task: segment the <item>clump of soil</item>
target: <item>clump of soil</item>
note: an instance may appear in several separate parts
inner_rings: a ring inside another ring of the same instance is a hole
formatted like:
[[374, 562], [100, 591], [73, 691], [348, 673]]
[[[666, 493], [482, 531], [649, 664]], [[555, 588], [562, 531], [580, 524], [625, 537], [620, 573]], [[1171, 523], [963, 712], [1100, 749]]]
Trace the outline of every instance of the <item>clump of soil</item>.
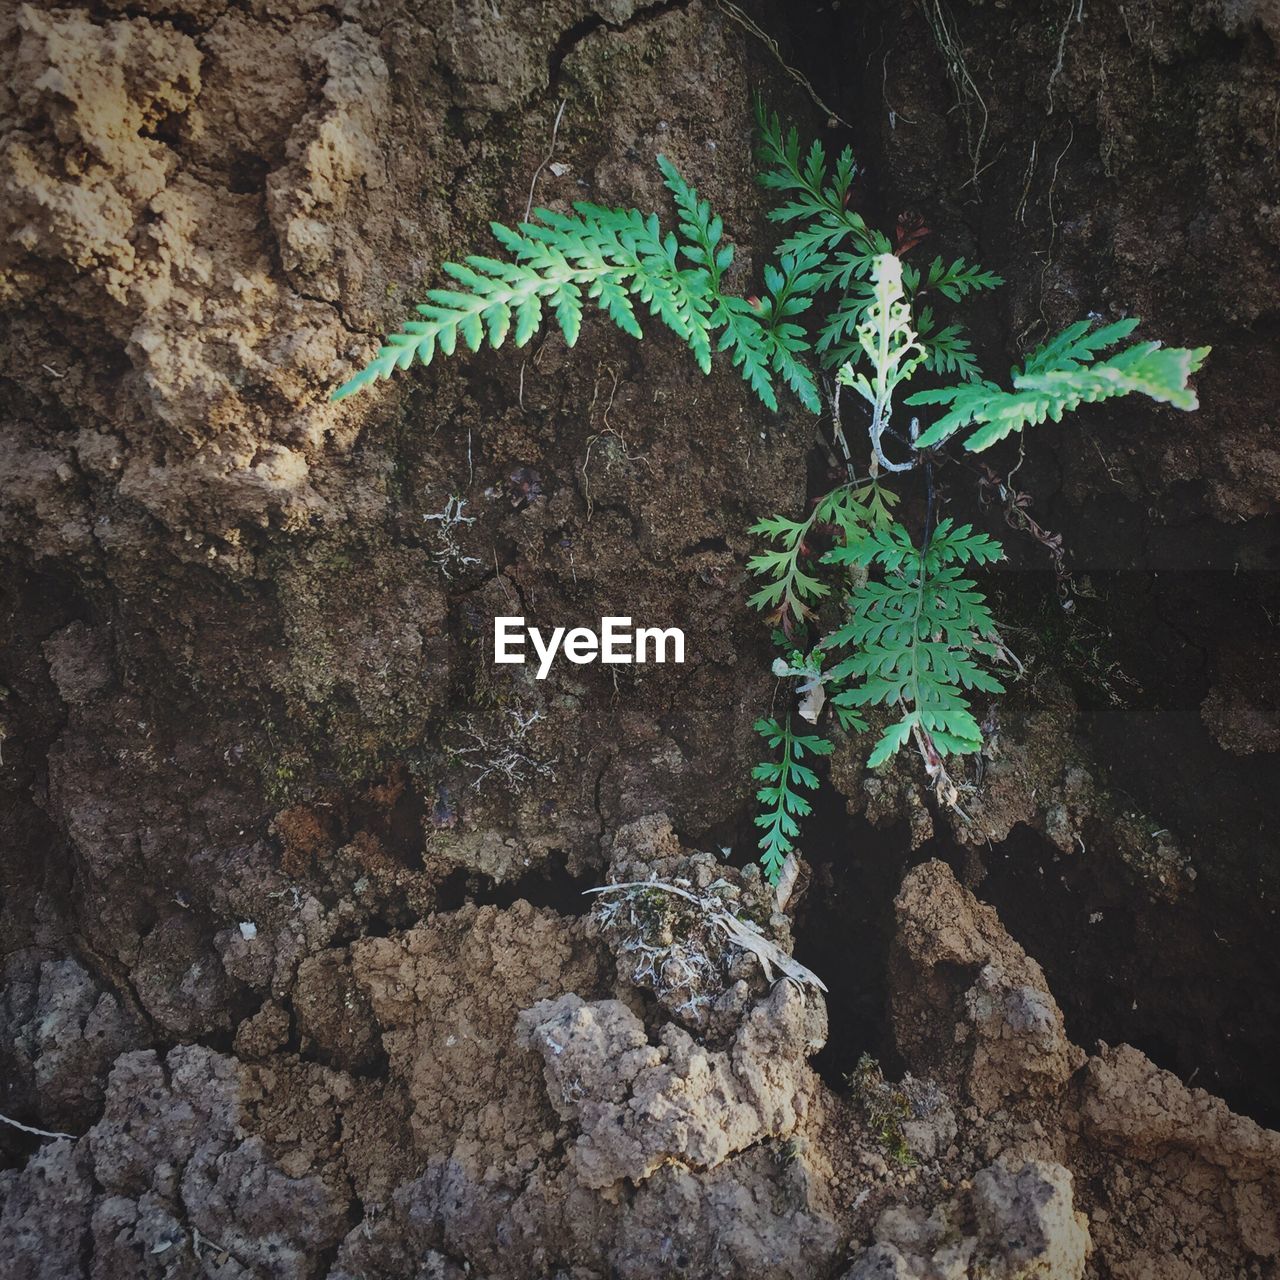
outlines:
[[[302, 966], [289, 1000], [303, 1010], [309, 987], [348, 972], [350, 998], [310, 1023], [311, 1053], [282, 1045], [234, 1055], [199, 1046], [122, 1052], [112, 1064], [101, 1114], [83, 1138], [55, 1140], [3, 1179], [0, 1256], [15, 1275], [74, 1275], [86, 1248], [100, 1274], [186, 1275], [395, 1276], [429, 1256], [445, 1276], [467, 1266], [511, 1278], [573, 1266], [589, 1274], [796, 1277], [835, 1273], [850, 1255], [852, 1278], [962, 1265], [962, 1275], [1082, 1277], [1091, 1250], [1117, 1274], [1240, 1274], [1280, 1249], [1273, 1212], [1280, 1186], [1280, 1138], [1182, 1084], [1127, 1045], [1089, 1057], [1066, 1038], [1061, 1013], [1036, 965], [939, 861], [915, 868], [898, 896], [890, 986], [895, 1046], [910, 1072], [895, 1090], [868, 1063], [852, 1096], [832, 1092], [806, 1063], [824, 1041], [826, 1013], [820, 994], [783, 979], [747, 1006], [723, 1049], [709, 1048], [614, 975], [606, 952], [577, 921], [522, 903], [437, 914], [399, 936], [357, 939], [320, 966]], [[376, 1063], [350, 1052], [371, 1037], [381, 1052]], [[902, 1103], [889, 1126], [885, 1100]], [[672, 852], [651, 845], [655, 866]]]
[[[778, 907], [776, 894], [755, 864], [740, 872], [707, 852], [684, 853], [668, 821], [650, 817], [625, 825], [614, 839], [607, 884], [591, 891], [597, 896], [591, 918], [610, 949], [620, 978], [633, 986], [651, 991], [666, 1014], [711, 1043], [735, 1031], [749, 1005], [764, 994], [777, 976], [774, 967], [760, 961], [780, 952], [782, 965], [791, 950], [790, 920]], [[806, 980], [799, 970], [794, 970], [803, 986]]]

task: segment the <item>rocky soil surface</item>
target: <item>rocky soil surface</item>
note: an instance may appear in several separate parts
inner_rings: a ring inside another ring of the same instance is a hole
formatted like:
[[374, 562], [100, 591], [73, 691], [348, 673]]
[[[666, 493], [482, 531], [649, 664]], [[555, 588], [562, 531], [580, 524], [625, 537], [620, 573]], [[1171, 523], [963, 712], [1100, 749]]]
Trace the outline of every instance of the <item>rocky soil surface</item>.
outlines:
[[[141, 0], [55, 5], [0, 0], [0, 869], [0, 1114], [0, 1197], [0, 1273], [20, 1277], [1001, 1277], [1266, 1277], [1280, 1274], [1280, 1134], [1279, 987], [1274, 946], [1280, 694], [1258, 656], [1275, 648], [1279, 245], [1275, 5], [1167, 0], [1095, 12], [1067, 5], [759, 6], [750, 12], [845, 119], [864, 168], [857, 195], [884, 224], [917, 209], [932, 232], [922, 252], [971, 252], [1010, 281], [975, 327], [993, 367], [1076, 314], [1138, 312], [1168, 341], [1214, 342], [1197, 416], [1126, 407], [1036, 434], [1014, 484], [944, 475], [945, 498], [1006, 539], [1016, 569], [997, 585], [1029, 673], [1002, 704], [961, 818], [938, 809], [911, 767], [868, 775], [859, 743], [841, 743], [830, 765], [834, 796], [809, 827], [810, 878], [783, 915], [749, 863], [752, 723], [771, 698], [767, 638], [745, 601], [746, 528], [767, 509], [802, 508], [819, 454], [808, 414], [762, 411], [730, 369], [704, 379], [665, 336], [635, 344], [604, 328], [436, 366], [337, 406], [327, 400], [448, 257], [483, 247], [487, 222], [582, 198], [668, 210], [653, 157], [668, 154], [725, 216], [744, 287], [771, 244], [751, 175], [750, 93], [758, 89], [813, 131], [846, 140], [729, 5], [598, 0]], [[691, 662], [681, 667], [494, 669], [490, 619], [514, 611], [543, 626], [619, 613], [687, 630]], [[780, 978], [693, 904], [584, 889], [653, 876], [730, 905], [830, 988]], [[1060, 581], [1018, 511], [1063, 534], [1071, 578]]]

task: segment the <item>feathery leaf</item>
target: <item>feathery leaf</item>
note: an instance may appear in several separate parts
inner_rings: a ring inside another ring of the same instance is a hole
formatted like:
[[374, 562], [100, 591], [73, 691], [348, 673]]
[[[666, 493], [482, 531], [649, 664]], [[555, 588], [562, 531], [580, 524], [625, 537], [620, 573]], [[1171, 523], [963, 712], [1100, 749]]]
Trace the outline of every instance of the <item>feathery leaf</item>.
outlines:
[[922, 392], [907, 398], [908, 405], [946, 405], [949, 410], [918, 438], [918, 448], [930, 448], [970, 425], [977, 426], [964, 443], [967, 450], [980, 451], [1015, 432], [1051, 419], [1058, 421], [1081, 404], [1137, 392], [1185, 411], [1197, 408], [1198, 401], [1187, 380], [1200, 368], [1210, 348], [1163, 348], [1159, 342], [1138, 343], [1123, 349], [1104, 360], [1094, 360], [1098, 352], [1130, 336], [1138, 320], [1127, 319], [1093, 330], [1089, 319], [1075, 323], [1031, 353], [1021, 370], [1013, 370], [1011, 392], [987, 381], [976, 380], [957, 386]]
[[969, 691], [1000, 692], [1004, 686], [976, 660], [999, 652], [995, 622], [976, 584], [961, 574], [963, 564], [988, 564], [1001, 557], [999, 543], [947, 518], [940, 522], [922, 554], [905, 529], [896, 523], [831, 550], [824, 559], [827, 563], [883, 570], [881, 579], [869, 578], [846, 597], [847, 621], [823, 641], [823, 649], [853, 648], [853, 652], [829, 670], [830, 680], [859, 680], [831, 700], [838, 709], [886, 705], [903, 713], [880, 737], [868, 761], [873, 767], [885, 761], [921, 729], [941, 755], [974, 752], [982, 746], [981, 731], [964, 694]]
[[754, 728], [765, 740], [772, 751], [781, 751], [780, 758], [755, 765], [752, 777], [763, 784], [755, 794], [763, 809], [753, 820], [764, 832], [759, 842], [764, 873], [771, 883], [776, 883], [788, 854], [792, 851], [800, 829], [798, 820], [811, 812], [810, 802], [800, 793], [800, 789], [814, 790], [818, 784], [818, 778], [811, 768], [800, 763], [806, 755], [819, 756], [828, 755], [832, 750], [832, 743], [818, 736], [793, 734], [789, 716], [782, 724], [773, 718], [757, 720]]

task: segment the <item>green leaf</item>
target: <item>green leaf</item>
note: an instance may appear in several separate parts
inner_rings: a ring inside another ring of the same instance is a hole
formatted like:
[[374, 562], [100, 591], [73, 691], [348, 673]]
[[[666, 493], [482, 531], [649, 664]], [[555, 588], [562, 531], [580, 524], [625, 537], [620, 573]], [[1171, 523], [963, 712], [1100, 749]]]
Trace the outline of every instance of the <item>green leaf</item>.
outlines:
[[812, 769], [800, 763], [805, 754], [819, 756], [831, 753], [832, 743], [815, 735], [793, 735], [789, 716], [782, 724], [771, 718], [758, 720], [754, 727], [772, 751], [780, 752], [778, 759], [759, 763], [752, 771], [753, 778], [767, 784], [757, 789], [756, 796], [763, 810], [754, 817], [754, 824], [764, 832], [758, 843], [766, 877], [775, 884], [800, 832], [799, 819], [811, 814], [811, 804], [801, 791], [817, 789], [819, 779]]
[[516, 309], [516, 326], [514, 340], [516, 347], [524, 346], [541, 324], [542, 312], [541, 301], [535, 293], [531, 293], [519, 302]]
[[980, 372], [969, 341], [960, 325], [954, 324], [941, 328], [937, 327], [932, 308], [926, 306], [921, 308], [916, 320], [918, 339], [926, 354], [924, 367], [937, 374], [956, 374], [966, 381], [977, 381], [980, 377]]
[[1104, 360], [1096, 360], [1097, 353], [1129, 337], [1139, 321], [1129, 318], [1092, 330], [1092, 320], [1078, 321], [1031, 353], [1021, 370], [1012, 371], [1013, 390], [1006, 391], [994, 383], [981, 381], [912, 395], [907, 401], [908, 405], [947, 404], [950, 410], [918, 438], [917, 448], [931, 448], [970, 426], [975, 428], [964, 443], [967, 450], [981, 451], [1012, 433], [1051, 419], [1057, 421], [1080, 405], [1137, 392], [1185, 411], [1197, 408], [1198, 400], [1188, 380], [1202, 365], [1211, 348], [1164, 348], [1157, 342], [1138, 343], [1121, 350]]
[[915, 718], [911, 716], [894, 723], [883, 731], [867, 761], [869, 767], [875, 768], [885, 763], [903, 746], [909, 741]]
[[939, 256], [933, 260], [922, 282], [911, 287], [911, 292], [934, 290], [954, 302], [958, 302], [967, 294], [974, 291], [994, 288], [1004, 283], [1002, 278], [977, 266], [969, 264], [962, 258], [955, 259], [948, 267]]
[[976, 584], [961, 574], [964, 564], [990, 564], [1002, 556], [998, 542], [946, 517], [937, 526], [923, 552], [915, 546], [908, 531], [898, 524], [868, 530], [862, 537], [830, 551], [825, 562], [881, 570], [882, 578], [869, 577], [847, 595], [845, 622], [822, 642], [822, 650], [852, 650], [825, 673], [829, 685], [855, 680], [831, 699], [839, 709], [880, 705], [903, 710], [902, 716], [881, 735], [867, 762], [874, 767], [885, 762], [908, 741], [915, 726], [926, 732], [941, 756], [980, 750], [982, 735], [965, 698], [965, 691], [999, 693], [1004, 686], [978, 662], [996, 652], [996, 624]]
[[766, 585], [748, 599], [753, 607], [774, 610], [780, 619], [787, 616], [799, 623], [812, 615], [812, 606], [831, 592], [828, 584], [802, 569], [801, 562], [807, 552], [806, 538], [816, 525], [837, 524], [846, 538], [860, 538], [863, 531], [886, 525], [891, 519], [889, 509], [898, 499], [874, 480], [865, 480], [840, 486], [821, 497], [806, 520], [795, 521], [781, 515], [761, 519], [749, 531], [778, 543], [779, 547], [752, 556], [747, 563], [748, 571], [768, 580]]

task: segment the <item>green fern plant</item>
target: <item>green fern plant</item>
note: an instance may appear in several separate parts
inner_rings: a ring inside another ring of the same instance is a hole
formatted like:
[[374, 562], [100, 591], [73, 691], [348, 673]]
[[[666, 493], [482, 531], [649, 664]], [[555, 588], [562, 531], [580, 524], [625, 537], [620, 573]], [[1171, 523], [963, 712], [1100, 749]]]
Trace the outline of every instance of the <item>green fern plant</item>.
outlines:
[[[967, 260], [937, 257], [922, 271], [893, 253], [888, 239], [846, 208], [855, 167], [846, 150], [830, 175], [819, 143], [804, 151], [794, 129], [784, 134], [776, 116], [760, 113], [762, 184], [788, 198], [770, 217], [793, 226], [786, 248], [816, 255], [808, 273], [838, 296], [817, 329], [815, 355], [865, 402], [869, 443], [868, 476], [820, 495], [803, 521], [774, 514], [752, 528], [775, 544], [749, 559], [747, 569], [763, 580], [749, 602], [770, 612], [777, 642], [791, 646], [795, 630], [821, 624], [821, 610], [837, 594], [841, 609], [807, 662], [780, 661], [774, 673], [796, 682], [802, 708], [812, 709], [814, 681], [821, 679], [826, 704], [842, 728], [865, 728], [861, 713], [877, 706], [893, 713], [868, 755], [869, 766], [880, 767], [913, 741], [940, 797], [955, 806], [958, 794], [944, 760], [981, 751], [983, 734], [969, 698], [1004, 691], [991, 665], [1010, 660], [984, 596], [965, 569], [990, 565], [1003, 556], [999, 542], [944, 518], [919, 541], [891, 517], [892, 493], [883, 487], [882, 474], [910, 471], [961, 431], [968, 451], [986, 450], [1016, 431], [1061, 416], [1085, 403], [1137, 392], [1187, 411], [1198, 407], [1188, 380], [1202, 365], [1209, 348], [1165, 349], [1157, 342], [1138, 342], [1102, 356], [1132, 335], [1138, 322], [1130, 318], [1097, 328], [1090, 319], [1073, 324], [1032, 352], [1011, 375], [1011, 391], [985, 379], [961, 325], [938, 319], [934, 299], [953, 304], [1004, 282]], [[946, 410], [922, 431], [916, 418], [905, 432], [892, 426], [895, 396], [922, 371], [959, 380], [906, 397], [905, 405]], [[833, 528], [837, 544], [823, 555], [810, 544], [816, 526]], [[883, 439], [892, 433], [909, 449], [904, 461], [886, 457]], [[837, 398], [833, 412], [833, 435], [845, 446]], [[765, 872], [776, 879], [775, 845], [765, 854]], [[816, 676], [824, 653], [844, 655]], [[856, 497], [868, 488], [876, 495], [875, 508]]]
[[[775, 514], [752, 527], [771, 544], [748, 560], [748, 570], [762, 581], [749, 602], [767, 612], [785, 656], [775, 665], [780, 679], [795, 681], [799, 713], [813, 724], [826, 714], [851, 733], [867, 729], [862, 711], [887, 707], [894, 717], [870, 751], [873, 768], [914, 742], [941, 797], [953, 803], [957, 792], [942, 761], [979, 751], [983, 737], [969, 697], [1002, 691], [989, 666], [1007, 656], [984, 596], [965, 570], [1000, 559], [999, 543], [947, 518], [917, 537], [893, 517], [896, 498], [883, 476], [911, 470], [962, 433], [965, 450], [976, 451], [1089, 403], [1136, 392], [1186, 411], [1198, 406], [1187, 380], [1201, 367], [1209, 348], [1168, 349], [1153, 341], [1126, 344], [1138, 321], [1077, 322], [1042, 344], [1012, 371], [1010, 390], [984, 378], [969, 338], [945, 310], [1004, 282], [967, 259], [937, 256], [922, 269], [903, 259], [921, 234], [900, 237], [899, 249], [850, 205], [858, 168], [847, 146], [831, 162], [819, 141], [803, 146], [798, 133], [757, 101], [759, 182], [777, 200], [767, 217], [787, 232], [762, 272], [758, 296], [740, 296], [725, 284], [736, 254], [720, 217], [665, 157], [657, 162], [676, 209], [676, 231], [664, 230], [656, 214], [579, 202], [570, 214], [541, 209], [515, 227], [490, 224], [504, 257], [473, 255], [442, 267], [450, 285], [429, 290], [413, 318], [388, 337], [372, 361], [332, 393], [337, 401], [411, 366], [468, 349], [526, 344], [550, 316], [571, 347], [577, 341], [589, 302], [632, 338], [642, 337], [641, 316], [656, 318], [687, 345], [704, 374], [722, 353], [767, 409], [777, 410], [781, 386], [814, 415], [825, 408], [819, 380], [829, 370], [832, 435], [848, 465], [848, 481], [819, 496], [801, 520]], [[803, 759], [829, 754], [833, 745], [820, 734], [793, 734], [789, 715], [756, 724], [775, 756], [758, 765], [762, 862], [775, 879], [791, 854], [818, 775]], [[858, 477], [841, 421], [840, 392], [847, 387], [864, 403], [869, 446], [865, 475]], [[895, 425], [895, 402], [920, 373], [956, 381], [910, 394], [903, 404], [938, 414], [932, 422]], [[898, 462], [886, 456], [885, 439], [897, 439]]]

